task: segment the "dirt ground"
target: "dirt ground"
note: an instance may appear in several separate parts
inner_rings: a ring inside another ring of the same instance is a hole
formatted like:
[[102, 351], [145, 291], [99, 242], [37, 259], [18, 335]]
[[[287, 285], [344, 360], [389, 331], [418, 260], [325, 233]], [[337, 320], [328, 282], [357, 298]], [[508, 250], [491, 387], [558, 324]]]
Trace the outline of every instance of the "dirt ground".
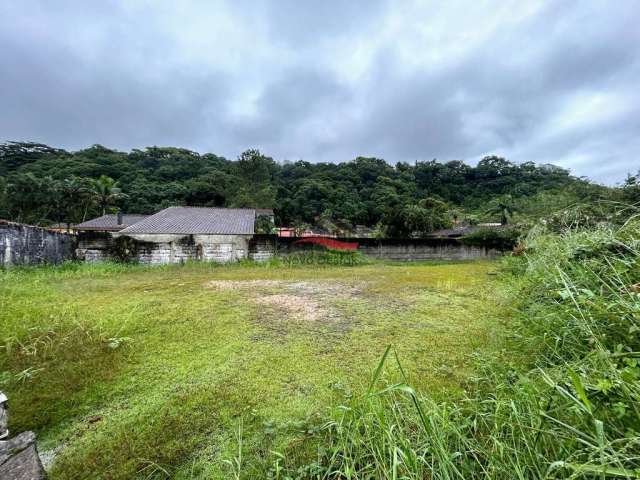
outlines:
[[214, 289], [246, 293], [249, 300], [254, 304], [268, 307], [279, 312], [282, 317], [289, 320], [315, 322], [334, 322], [342, 316], [335, 306], [336, 301], [358, 298], [362, 293], [365, 285], [361, 284], [357, 286], [347, 284], [338, 280], [329, 279], [320, 281], [300, 281], [294, 282], [270, 280], [258, 280], [242, 281], [220, 280], [208, 282], [207, 287]]

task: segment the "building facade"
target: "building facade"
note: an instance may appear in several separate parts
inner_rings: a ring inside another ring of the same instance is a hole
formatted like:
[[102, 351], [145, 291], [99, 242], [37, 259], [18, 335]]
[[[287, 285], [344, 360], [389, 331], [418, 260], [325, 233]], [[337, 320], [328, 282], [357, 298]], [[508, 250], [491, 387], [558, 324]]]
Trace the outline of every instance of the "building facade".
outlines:
[[195, 207], [170, 207], [155, 214], [136, 219], [126, 215], [122, 216], [121, 222], [114, 225], [113, 219], [103, 217], [75, 226], [79, 233], [77, 257], [86, 261], [117, 260], [132, 260], [147, 264], [183, 263], [190, 260], [221, 262], [235, 261], [250, 257], [250, 244], [255, 232], [256, 216], [273, 215], [272, 211], [249, 209], [238, 209]]

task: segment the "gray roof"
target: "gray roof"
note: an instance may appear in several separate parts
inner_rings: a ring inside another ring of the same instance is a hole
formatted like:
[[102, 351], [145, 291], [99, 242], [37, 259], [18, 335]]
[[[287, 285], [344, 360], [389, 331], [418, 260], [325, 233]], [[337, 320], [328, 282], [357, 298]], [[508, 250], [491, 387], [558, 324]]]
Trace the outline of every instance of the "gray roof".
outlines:
[[121, 231], [121, 234], [254, 234], [255, 210], [251, 209], [212, 208], [204, 207], [169, 207]]
[[81, 230], [98, 230], [117, 231], [134, 224], [148, 217], [148, 215], [132, 214], [122, 214], [122, 224], [118, 226], [116, 214], [107, 214], [76, 225], [73, 228]]

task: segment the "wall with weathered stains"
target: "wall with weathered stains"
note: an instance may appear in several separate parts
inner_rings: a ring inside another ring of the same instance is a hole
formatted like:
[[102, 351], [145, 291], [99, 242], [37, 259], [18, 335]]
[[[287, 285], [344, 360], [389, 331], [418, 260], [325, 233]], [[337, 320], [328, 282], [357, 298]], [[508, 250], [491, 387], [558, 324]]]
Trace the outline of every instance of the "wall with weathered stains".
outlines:
[[80, 232], [78, 235], [78, 242], [76, 252], [76, 256], [79, 260], [83, 260], [87, 262], [98, 262], [110, 259], [110, 250], [113, 244], [113, 235], [109, 232]]
[[101, 261], [118, 258], [118, 253], [123, 255], [122, 248], [126, 247], [130, 259], [145, 264], [162, 264], [183, 263], [189, 260], [199, 260], [223, 263], [248, 258], [249, 245], [252, 235], [194, 235], [172, 234], [143, 234], [121, 235], [117, 233], [97, 232], [80, 232], [77, 256], [87, 261]]
[[127, 236], [133, 239], [138, 243], [137, 258], [140, 263], [156, 264], [182, 263], [188, 260], [198, 260], [222, 263], [248, 258], [248, 246], [252, 235], [168, 235], [146, 234], [136, 234]]
[[260, 261], [265, 261], [277, 254], [278, 237], [271, 235], [254, 235], [249, 243], [248, 252], [248, 256], [251, 260]]
[[436, 260], [462, 260], [485, 259], [495, 258], [503, 254], [500, 251], [483, 247], [474, 246], [470, 246], [462, 244], [454, 245], [414, 245], [407, 244], [399, 245], [362, 246], [358, 248], [366, 257], [384, 260], [405, 261]]
[[[459, 239], [383, 239], [379, 240], [367, 238], [338, 238], [337, 240], [358, 243], [358, 250], [368, 257], [376, 259], [403, 261], [438, 260], [466, 260], [486, 258], [496, 258], [504, 253], [495, 249], [478, 246], [465, 245]], [[309, 245], [298, 245], [294, 244], [301, 238], [292, 238], [261, 235], [256, 235], [250, 243], [249, 258], [257, 260], [265, 260], [275, 255], [286, 255], [315, 247]]]
[[[264, 261], [276, 255], [286, 255], [314, 247], [307, 245], [296, 245], [297, 238], [281, 238], [271, 235], [175, 235], [137, 234], [126, 237], [132, 244], [127, 247], [131, 250], [132, 259], [147, 264], [161, 264], [182, 263], [188, 260], [200, 260], [224, 263], [246, 258], [258, 261]], [[439, 260], [468, 260], [486, 258], [494, 258], [501, 255], [501, 251], [484, 247], [464, 245], [459, 239], [389, 239], [349, 238], [340, 240], [359, 243], [358, 250], [369, 258], [402, 261]], [[101, 261], [115, 258], [113, 250], [119, 236], [117, 233], [84, 232], [79, 235], [77, 257], [86, 261]]]
[[14, 265], [58, 264], [64, 261], [73, 259], [76, 245], [76, 240], [75, 236], [63, 233], [54, 232], [38, 227], [0, 220], [0, 266], [8, 267]]

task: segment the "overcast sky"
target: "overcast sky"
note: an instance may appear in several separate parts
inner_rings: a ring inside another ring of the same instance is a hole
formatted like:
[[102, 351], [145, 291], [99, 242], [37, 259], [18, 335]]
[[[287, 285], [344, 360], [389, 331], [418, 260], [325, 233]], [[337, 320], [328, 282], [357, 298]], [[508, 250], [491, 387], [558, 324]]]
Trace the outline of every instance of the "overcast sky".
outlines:
[[96, 144], [124, 150], [154, 145], [177, 146], [234, 158], [244, 149], [256, 147], [277, 160], [344, 161], [362, 155], [397, 161], [461, 159], [473, 164], [487, 154], [499, 154], [517, 162], [554, 163], [601, 182], [616, 183], [640, 167], [640, 0], [566, 1], [342, 1], [215, 1], [0, 0], [0, 140], [33, 140], [73, 150]]

